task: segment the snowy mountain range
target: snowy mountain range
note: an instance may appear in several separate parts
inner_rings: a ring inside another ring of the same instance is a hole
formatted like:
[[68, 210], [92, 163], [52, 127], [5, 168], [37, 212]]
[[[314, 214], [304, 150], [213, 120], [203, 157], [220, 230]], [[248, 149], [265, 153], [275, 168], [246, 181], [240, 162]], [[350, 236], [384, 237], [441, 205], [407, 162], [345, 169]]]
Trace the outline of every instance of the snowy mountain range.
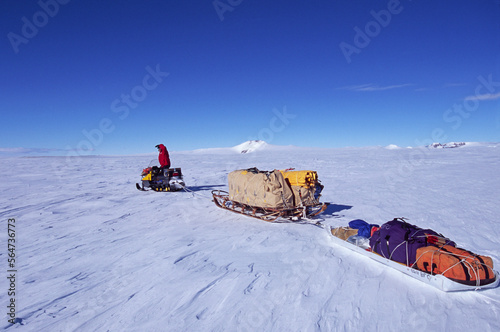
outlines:
[[455, 148], [462, 147], [467, 145], [467, 143], [463, 142], [451, 142], [449, 143], [443, 143], [445, 144], [439, 143], [434, 143], [426, 147], [435, 148]]
[[286, 150], [305, 151], [328, 151], [367, 150], [384, 148], [388, 150], [409, 149], [420, 149], [424, 148], [431, 149], [435, 149], [467, 147], [496, 147], [500, 146], [500, 143], [474, 142], [460, 142], [438, 143], [434, 143], [426, 146], [416, 147], [403, 147], [393, 144], [388, 145], [384, 147], [378, 146], [357, 147], [355, 148], [350, 147], [340, 148], [327, 148], [305, 147], [300, 147], [291, 145], [287, 146], [273, 145], [261, 140], [249, 140], [235, 146], [220, 148], [209, 148], [194, 150], [197, 153], [234, 153], [234, 152], [243, 154], [266, 151], [282, 151]]
[[[227, 190], [227, 174], [233, 170], [254, 167], [264, 170], [293, 168], [316, 170], [324, 188], [321, 200], [331, 205], [317, 220], [324, 226], [344, 226], [354, 219], [362, 219], [373, 224], [382, 224], [396, 217], [405, 217], [413, 224], [434, 230], [450, 238], [462, 247], [492, 257], [497, 270], [500, 263], [500, 231], [498, 227], [500, 187], [498, 143], [465, 144], [465, 148], [452, 149], [375, 147], [365, 148], [315, 149], [276, 146], [260, 141], [249, 141], [235, 147], [171, 153], [172, 166], [182, 168], [188, 191], [172, 192], [140, 192], [134, 187], [152, 156], [92, 156], [68, 160], [64, 157], [3, 157], [0, 166], [2, 189], [0, 196], [0, 216], [4, 223], [3, 239], [15, 238], [15, 249], [9, 252], [6, 241], [0, 254], [6, 273], [9, 254], [14, 254], [13, 279], [4, 278], [0, 301], [4, 307], [2, 327], [10, 331], [450, 331], [495, 331], [500, 329], [500, 289], [462, 293], [445, 293], [334, 244], [324, 229], [310, 224], [269, 223], [218, 209], [212, 201], [211, 190]], [[16, 225], [13, 237], [8, 235], [7, 223]], [[11, 312], [15, 317], [15, 325], [9, 322]]]

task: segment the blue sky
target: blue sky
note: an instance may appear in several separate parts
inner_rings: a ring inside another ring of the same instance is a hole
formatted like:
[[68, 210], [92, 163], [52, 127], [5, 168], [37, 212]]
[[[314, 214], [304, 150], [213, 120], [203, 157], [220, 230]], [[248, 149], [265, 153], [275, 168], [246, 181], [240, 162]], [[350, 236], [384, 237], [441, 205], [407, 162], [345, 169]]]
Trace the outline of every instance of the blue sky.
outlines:
[[110, 1], [52, 0], [30, 1], [5, 0], [0, 3], [1, 41], [0, 154], [131, 154], [155, 152], [154, 145], [163, 142], [172, 151], [233, 146], [250, 139], [264, 139], [270, 144], [325, 147], [388, 145], [414, 146], [435, 141], [500, 141], [500, 0], [414, 1], [318, 1], [211, 0], [203, 1]]

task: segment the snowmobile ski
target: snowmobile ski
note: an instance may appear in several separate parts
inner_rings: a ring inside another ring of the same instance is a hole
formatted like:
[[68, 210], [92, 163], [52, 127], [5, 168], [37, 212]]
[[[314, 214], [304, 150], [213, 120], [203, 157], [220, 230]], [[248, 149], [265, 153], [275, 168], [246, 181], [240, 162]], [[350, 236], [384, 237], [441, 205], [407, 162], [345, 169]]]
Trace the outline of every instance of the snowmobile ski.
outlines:
[[445, 292], [461, 291], [480, 290], [494, 288], [498, 286], [500, 281], [498, 272], [494, 270], [495, 276], [494, 281], [488, 284], [482, 285], [468, 285], [457, 282], [445, 277], [445, 276], [438, 274], [432, 275], [426, 272], [407, 266], [403, 264], [383, 257], [373, 252], [369, 249], [352, 243], [337, 237], [332, 234], [332, 227], [325, 227], [332, 239], [333, 243], [346, 248], [401, 272], [411, 277]]

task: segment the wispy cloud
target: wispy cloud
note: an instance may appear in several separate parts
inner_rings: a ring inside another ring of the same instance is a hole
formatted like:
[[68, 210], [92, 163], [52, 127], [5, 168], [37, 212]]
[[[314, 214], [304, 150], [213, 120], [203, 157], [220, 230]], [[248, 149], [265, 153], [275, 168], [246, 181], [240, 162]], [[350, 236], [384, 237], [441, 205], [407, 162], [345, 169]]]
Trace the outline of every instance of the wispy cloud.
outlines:
[[444, 88], [459, 87], [465, 86], [468, 84], [462, 83], [448, 83], [444, 85]]
[[407, 84], [391, 85], [385, 86], [381, 86], [373, 84], [366, 84], [349, 86], [338, 88], [339, 89], [352, 91], [363, 92], [385, 91], [386, 90], [397, 89], [406, 87], [414, 85], [409, 83]]
[[26, 149], [22, 148], [1, 148], [0, 146], [0, 153], [21, 153]]
[[[7, 155], [21, 155], [44, 154], [54, 154], [72, 152], [80, 152], [75, 149], [68, 149], [46, 148], [36, 148], [14, 147], [12, 148], [8, 147], [0, 147], [0, 154]], [[88, 151], [83, 151], [86, 152], [90, 152]]]
[[489, 100], [493, 100], [500, 99], [500, 91], [499, 93], [493, 94], [486, 94], [470, 96], [466, 97], [465, 100], [476, 100], [480, 101]]

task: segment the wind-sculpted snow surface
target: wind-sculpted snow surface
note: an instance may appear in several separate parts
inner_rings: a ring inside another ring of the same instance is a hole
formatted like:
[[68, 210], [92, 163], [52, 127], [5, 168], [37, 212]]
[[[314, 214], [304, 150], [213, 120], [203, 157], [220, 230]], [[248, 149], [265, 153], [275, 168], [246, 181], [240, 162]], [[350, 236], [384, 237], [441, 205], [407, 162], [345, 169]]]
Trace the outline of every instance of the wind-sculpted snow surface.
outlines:
[[[316, 170], [324, 187], [322, 200], [332, 204], [319, 219], [324, 225], [343, 226], [355, 218], [379, 225], [396, 217], [407, 217], [411, 223], [440, 232], [465, 248], [493, 257], [497, 270], [500, 265], [500, 207], [499, 146], [491, 145], [456, 149], [407, 149], [361, 148], [337, 149], [267, 148], [250, 154], [197, 152], [171, 152], [172, 167], [182, 167], [185, 182], [192, 192], [139, 192], [134, 187], [151, 158], [145, 156], [73, 158], [68, 165], [66, 158], [52, 157], [26, 158], [3, 158], [0, 168], [2, 187], [0, 199], [0, 216], [3, 225], [2, 240], [7, 238], [7, 219], [16, 219], [16, 324], [11, 325], [5, 312], [1, 327], [14, 331], [365, 331], [498, 331], [500, 327], [500, 292], [498, 288], [480, 292], [444, 293], [346, 249], [334, 245], [325, 230], [312, 225], [268, 223], [218, 209], [211, 200], [210, 190], [227, 190], [227, 175], [231, 170], [254, 167], [265, 170], [290, 168]], [[5, 311], [11, 297], [7, 293], [8, 285], [3, 281], [0, 302]], [[7, 245], [2, 245], [1, 258], [5, 268], [8, 256]]]

